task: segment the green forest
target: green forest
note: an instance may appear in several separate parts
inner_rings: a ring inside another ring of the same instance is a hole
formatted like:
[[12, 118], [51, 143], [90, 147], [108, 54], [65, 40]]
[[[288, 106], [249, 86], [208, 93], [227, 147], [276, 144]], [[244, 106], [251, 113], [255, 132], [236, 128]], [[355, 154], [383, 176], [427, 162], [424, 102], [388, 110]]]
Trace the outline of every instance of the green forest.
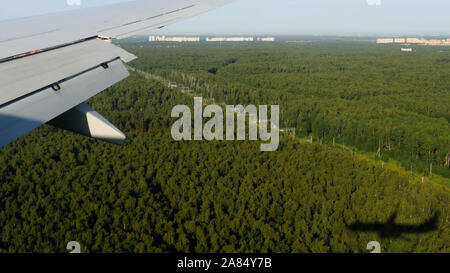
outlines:
[[[449, 191], [450, 181], [450, 48], [418, 47], [411, 53], [403, 53], [398, 46], [377, 46], [368, 43], [333, 42], [246, 44], [151, 45], [137, 40], [125, 40], [120, 45], [140, 58], [130, 63], [130, 77], [90, 99], [88, 103], [125, 133], [129, 139], [123, 147], [91, 139], [45, 125], [0, 150], [0, 252], [66, 252], [67, 241], [79, 241], [83, 252], [218, 252], [225, 253], [248, 252], [365, 252], [368, 241], [380, 241], [383, 252], [450, 252]], [[180, 104], [192, 106], [194, 95], [201, 95], [207, 101], [219, 104], [280, 104], [282, 127], [296, 128], [296, 136], [281, 134], [279, 150], [273, 152], [260, 152], [260, 141], [174, 141], [169, 133], [174, 120], [170, 115], [173, 106]], [[387, 222], [392, 214], [397, 214], [396, 224], [420, 225], [438, 213], [437, 227], [432, 231], [385, 238], [376, 232], [352, 231], [347, 227], [356, 222]], [[172, 84], [150, 77], [166, 78]]]

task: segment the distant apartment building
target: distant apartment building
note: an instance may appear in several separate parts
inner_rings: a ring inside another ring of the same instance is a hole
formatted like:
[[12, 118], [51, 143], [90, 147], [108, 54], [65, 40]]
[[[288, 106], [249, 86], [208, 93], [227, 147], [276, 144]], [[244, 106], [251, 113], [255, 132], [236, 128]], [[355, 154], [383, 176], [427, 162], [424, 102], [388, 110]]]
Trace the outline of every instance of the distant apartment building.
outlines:
[[149, 42], [179, 42], [177, 43], [186, 42], [200, 42], [200, 37], [175, 37], [157, 36], [150, 36], [149, 38]]
[[210, 37], [206, 38], [206, 42], [252, 42], [254, 41], [254, 37], [217, 37], [209, 38]]
[[258, 36], [257, 41], [269, 42], [273, 42], [275, 41], [275, 37], [259, 37]]
[[377, 45], [378, 44], [382, 44], [403, 43], [411, 44], [424, 45], [437, 46], [444, 45], [450, 45], [450, 38], [441, 40], [439, 39], [432, 39], [428, 40], [424, 38], [380, 38], [376, 40]]
[[431, 39], [433, 40], [428, 40], [426, 44], [431, 45], [442, 45], [444, 41], [445, 40], [441, 40]]
[[406, 41], [407, 43], [414, 44], [423, 44], [425, 43], [425, 39], [413, 38], [407, 38]]
[[394, 39], [392, 38], [380, 38], [376, 40], [376, 43], [379, 44], [389, 44], [394, 43]]
[[170, 37], [165, 39], [167, 40], [165, 41], [172, 42], [200, 42], [200, 37]]

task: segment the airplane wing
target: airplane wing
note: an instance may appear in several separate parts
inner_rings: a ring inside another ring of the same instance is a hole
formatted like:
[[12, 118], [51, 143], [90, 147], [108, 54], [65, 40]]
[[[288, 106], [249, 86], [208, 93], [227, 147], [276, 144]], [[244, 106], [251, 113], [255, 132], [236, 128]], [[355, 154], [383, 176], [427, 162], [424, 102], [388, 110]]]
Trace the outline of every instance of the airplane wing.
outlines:
[[231, 2], [230, 0], [138, 0], [129, 2], [100, 7], [84, 9], [0, 22], [0, 97], [0, 148], [45, 123], [115, 143], [123, 143], [125, 136], [116, 128], [83, 102], [105, 89], [129, 76], [128, 72], [123, 63], [131, 61], [136, 57], [111, 43], [112, 39], [121, 39], [147, 30], [160, 28], [170, 24], [196, 15]]

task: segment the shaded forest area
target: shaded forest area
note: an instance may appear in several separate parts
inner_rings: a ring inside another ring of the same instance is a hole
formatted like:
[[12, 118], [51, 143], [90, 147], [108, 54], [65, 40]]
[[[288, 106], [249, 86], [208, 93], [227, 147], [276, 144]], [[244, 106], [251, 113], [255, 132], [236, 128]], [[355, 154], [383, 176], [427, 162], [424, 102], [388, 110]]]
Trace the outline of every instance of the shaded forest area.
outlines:
[[[0, 252], [66, 252], [66, 243], [75, 240], [81, 243], [84, 252], [366, 252], [367, 242], [380, 240], [383, 252], [450, 252], [449, 191], [446, 187], [429, 183], [421, 183], [405, 173], [391, 170], [347, 152], [328, 146], [282, 136], [278, 152], [260, 152], [259, 143], [247, 141], [237, 142], [174, 142], [170, 135], [170, 110], [177, 104], [193, 105], [192, 97], [153, 80], [148, 80], [133, 72], [131, 77], [91, 99], [88, 103], [128, 135], [126, 146], [116, 146], [45, 126], [3, 148], [0, 155]], [[400, 135], [401, 146], [386, 134], [395, 132], [389, 122], [400, 128], [413, 130], [406, 125], [424, 121], [422, 134], [428, 137], [431, 145], [438, 143], [440, 150], [427, 155], [428, 146], [414, 163], [431, 160], [439, 167], [441, 149], [448, 148], [448, 120], [431, 116], [446, 109], [437, 107], [429, 115], [406, 107], [385, 105], [383, 96], [348, 98], [325, 88], [329, 95], [308, 94], [305, 87], [281, 87], [277, 90], [264, 82], [265, 74], [261, 75], [261, 87], [249, 80], [264, 64], [256, 65], [243, 61], [261, 55], [270, 66], [283, 63], [278, 57], [285, 55], [284, 63], [299, 54], [313, 62], [315, 54], [328, 54], [348, 58], [359, 52], [351, 48], [331, 53], [319, 47], [316, 53], [302, 52], [299, 48], [282, 46], [205, 48], [192, 47], [171, 49], [139, 48], [132, 45], [131, 49], [141, 57], [132, 65], [154, 72], [190, 80], [219, 101], [221, 97], [229, 103], [261, 103], [287, 105], [282, 121], [296, 126], [305, 135], [321, 137], [325, 143], [332, 135], [338, 141], [377, 149], [380, 138], [383, 142], [382, 154], [387, 153], [386, 143], [392, 143], [390, 156], [402, 159], [406, 155], [411, 136]], [[375, 232], [353, 232], [347, 227], [356, 222], [385, 222], [396, 212], [398, 224], [420, 225], [436, 213], [440, 214], [435, 231], [419, 234], [406, 234], [402, 237], [382, 238]], [[444, 95], [435, 101], [437, 106], [447, 99], [445, 91], [449, 84], [435, 89]], [[395, 95], [405, 99], [402, 103], [419, 104], [412, 91], [411, 99], [401, 93]], [[371, 107], [379, 108], [384, 117], [375, 118]], [[390, 61], [389, 50], [377, 58]], [[429, 128], [435, 128], [440, 137], [438, 142]], [[219, 66], [214, 74], [207, 70]], [[332, 134], [341, 128], [341, 136]], [[314, 69], [328, 69], [325, 61], [323, 67]], [[419, 88], [412, 81], [411, 88]], [[377, 129], [372, 138], [372, 127]], [[430, 99], [436, 94], [430, 91]]]

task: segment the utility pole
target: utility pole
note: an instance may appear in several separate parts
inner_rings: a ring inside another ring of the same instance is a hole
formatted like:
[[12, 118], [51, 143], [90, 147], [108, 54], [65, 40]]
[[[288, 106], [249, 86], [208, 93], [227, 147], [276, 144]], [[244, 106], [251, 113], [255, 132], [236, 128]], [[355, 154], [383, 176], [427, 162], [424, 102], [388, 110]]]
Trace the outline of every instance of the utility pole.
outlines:
[[379, 158], [381, 155], [381, 142], [379, 138], [379, 140], [378, 153], [377, 151]]

